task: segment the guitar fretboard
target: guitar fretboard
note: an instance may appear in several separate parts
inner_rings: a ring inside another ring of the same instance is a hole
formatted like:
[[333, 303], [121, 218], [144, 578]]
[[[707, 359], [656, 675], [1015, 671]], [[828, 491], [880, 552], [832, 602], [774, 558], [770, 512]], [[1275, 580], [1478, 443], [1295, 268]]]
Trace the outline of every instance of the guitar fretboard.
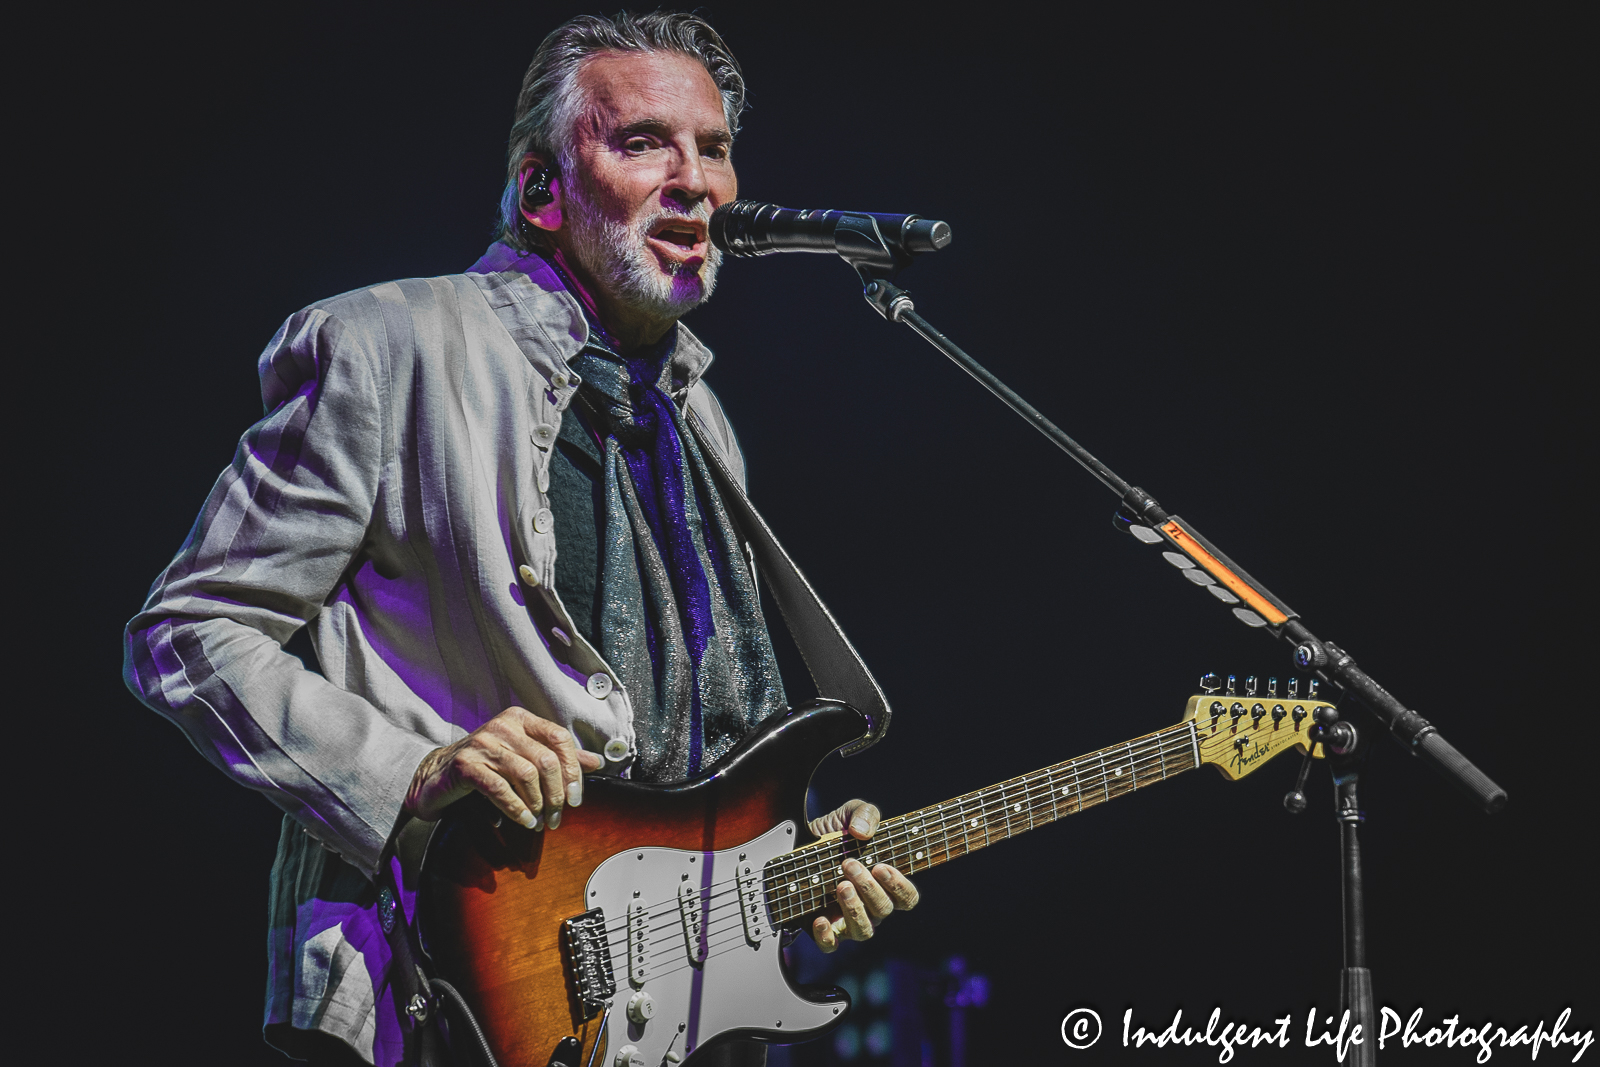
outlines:
[[884, 820], [871, 840], [862, 842], [850, 837], [826, 839], [774, 858], [764, 868], [764, 882], [773, 923], [781, 924], [823, 910], [833, 899], [844, 860], [853, 856], [869, 867], [884, 862], [909, 875], [946, 862], [1192, 768], [1198, 765], [1198, 739], [1192, 723], [1187, 723], [1123, 743], [900, 816]]

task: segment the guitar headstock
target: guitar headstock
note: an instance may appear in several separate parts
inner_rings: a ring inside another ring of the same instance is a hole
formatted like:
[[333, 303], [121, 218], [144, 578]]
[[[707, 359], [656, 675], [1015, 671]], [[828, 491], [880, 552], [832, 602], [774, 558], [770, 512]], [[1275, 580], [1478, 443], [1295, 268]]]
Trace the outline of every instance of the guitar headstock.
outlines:
[[[1278, 678], [1269, 679], [1266, 693], [1258, 692], [1258, 680], [1254, 675], [1246, 679], [1245, 692], [1238, 692], [1235, 676], [1228, 676], [1226, 692], [1220, 692], [1216, 675], [1207, 675], [1200, 681], [1204, 692], [1189, 698], [1183, 722], [1194, 721], [1200, 762], [1212, 764], [1232, 781], [1243, 777], [1278, 755], [1291, 750], [1304, 753], [1310, 743], [1308, 736], [1317, 709], [1334, 707], [1331, 703], [1317, 698], [1317, 682], [1312, 679], [1307, 696], [1299, 695], [1299, 679], [1289, 679], [1287, 694], [1279, 695]], [[1312, 746], [1313, 758], [1324, 758], [1322, 744]]]

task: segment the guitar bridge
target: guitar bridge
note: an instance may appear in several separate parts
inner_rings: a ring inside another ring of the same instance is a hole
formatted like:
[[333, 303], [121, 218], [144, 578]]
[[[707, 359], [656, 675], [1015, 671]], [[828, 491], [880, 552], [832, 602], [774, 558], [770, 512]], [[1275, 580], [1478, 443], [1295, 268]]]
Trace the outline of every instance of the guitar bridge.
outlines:
[[600, 909], [595, 909], [563, 921], [562, 926], [562, 940], [567, 953], [570, 973], [584, 1018], [598, 1014], [614, 996], [616, 989], [609, 942], [605, 929], [604, 912]]

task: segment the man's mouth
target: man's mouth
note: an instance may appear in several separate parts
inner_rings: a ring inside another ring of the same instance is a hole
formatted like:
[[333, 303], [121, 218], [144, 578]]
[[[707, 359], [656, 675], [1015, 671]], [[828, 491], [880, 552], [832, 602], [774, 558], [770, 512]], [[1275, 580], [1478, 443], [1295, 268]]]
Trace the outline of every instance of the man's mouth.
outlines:
[[692, 260], [704, 261], [707, 253], [707, 230], [705, 222], [691, 219], [669, 219], [656, 224], [648, 236], [647, 241], [658, 256], [671, 262], [687, 264]]

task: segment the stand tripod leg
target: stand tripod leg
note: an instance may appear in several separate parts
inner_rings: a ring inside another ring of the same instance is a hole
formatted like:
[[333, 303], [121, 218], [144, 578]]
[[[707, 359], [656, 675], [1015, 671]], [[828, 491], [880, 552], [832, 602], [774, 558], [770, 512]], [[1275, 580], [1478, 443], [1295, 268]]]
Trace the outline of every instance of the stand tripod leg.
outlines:
[[1370, 972], [1367, 968], [1361, 859], [1358, 832], [1362, 819], [1357, 798], [1358, 773], [1351, 769], [1335, 778], [1337, 816], [1340, 826], [1342, 865], [1342, 905], [1344, 948], [1344, 964], [1341, 974], [1341, 1011], [1350, 1011], [1350, 1027], [1361, 1026], [1361, 1043], [1350, 1047], [1352, 1067], [1375, 1067], [1377, 1036], [1377, 1023]]

